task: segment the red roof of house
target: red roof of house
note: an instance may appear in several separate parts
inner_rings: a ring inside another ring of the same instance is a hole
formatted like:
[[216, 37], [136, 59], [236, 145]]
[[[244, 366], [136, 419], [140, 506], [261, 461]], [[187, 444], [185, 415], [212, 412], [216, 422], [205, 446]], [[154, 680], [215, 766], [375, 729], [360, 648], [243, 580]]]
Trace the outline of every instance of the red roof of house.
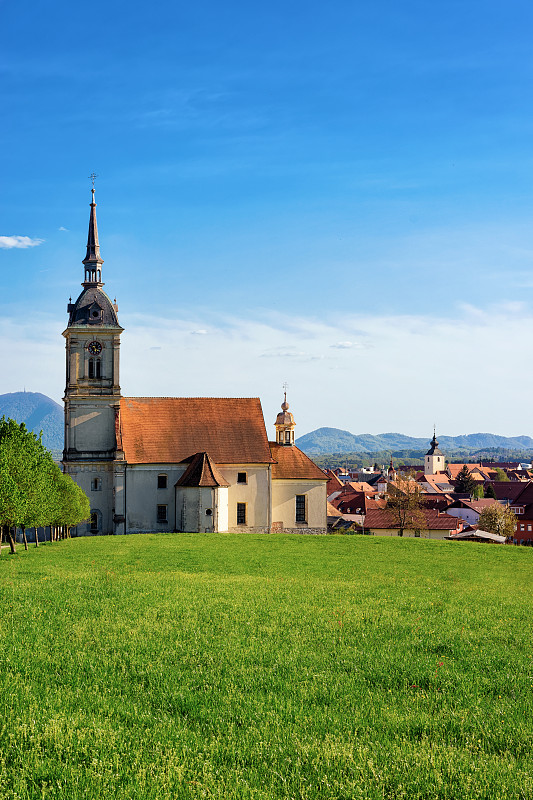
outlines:
[[206, 452], [194, 454], [184, 474], [178, 480], [175, 485], [181, 487], [228, 487], [229, 485], [224, 477], [209, 457]]
[[272, 457], [274, 461], [272, 468], [272, 479], [294, 479], [319, 480], [328, 481], [328, 476], [304, 453], [299, 448], [294, 445], [290, 446], [280, 445], [270, 441], [270, 449]]
[[259, 398], [122, 398], [120, 403], [122, 442], [126, 461], [131, 464], [139, 463], [178, 463], [199, 452], [208, 452], [212, 460], [218, 464], [272, 463], [269, 445]]
[[[431, 530], [456, 530], [460, 523], [459, 519], [444, 513], [439, 514], [438, 512], [431, 509], [421, 509], [421, 516], [425, 521], [425, 525], [424, 529]], [[369, 510], [365, 516], [364, 527], [370, 529], [399, 529], [399, 525], [392, 512], [386, 509], [381, 510]]]

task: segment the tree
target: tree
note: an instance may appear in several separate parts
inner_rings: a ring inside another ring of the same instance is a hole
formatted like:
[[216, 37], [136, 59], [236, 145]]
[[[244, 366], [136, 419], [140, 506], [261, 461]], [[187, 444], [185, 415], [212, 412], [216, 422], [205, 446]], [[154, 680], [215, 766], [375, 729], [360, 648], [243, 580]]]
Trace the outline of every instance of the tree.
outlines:
[[502, 482], [509, 482], [509, 478], [506, 472], [502, 469], [498, 467], [495, 469], [496, 475], [496, 480]]
[[479, 517], [478, 524], [478, 528], [501, 536], [505, 536], [508, 539], [513, 537], [516, 530], [517, 519], [515, 515], [508, 506], [503, 506], [496, 502], [482, 511]]
[[474, 499], [484, 499], [485, 495], [483, 485], [481, 484], [476, 484], [472, 493]]
[[22, 529], [26, 550], [27, 544], [25, 532], [26, 527], [36, 527], [36, 546], [38, 542], [37, 528], [50, 525], [54, 535], [50, 538], [57, 538], [58, 529], [64, 534], [70, 527], [88, 518], [90, 514], [89, 500], [83, 492], [72, 480], [70, 476], [63, 474], [47, 449], [43, 446], [40, 438], [13, 420], [2, 418], [0, 422], [0, 533], [8, 537], [12, 553], [16, 553], [14, 532], [18, 526]]
[[419, 531], [425, 528], [426, 522], [422, 508], [421, 491], [420, 485], [415, 479], [413, 474], [408, 473], [397, 477], [395, 481], [389, 484], [387, 503], [387, 508], [391, 513], [399, 530], [398, 535], [403, 536], [405, 530]]
[[459, 493], [472, 494], [476, 486], [476, 483], [466, 465], [465, 463], [457, 476], [455, 483], [455, 491]]
[[490, 498], [497, 499], [497, 497], [493, 486], [492, 483], [488, 483], [485, 485], [484, 492], [485, 498]]

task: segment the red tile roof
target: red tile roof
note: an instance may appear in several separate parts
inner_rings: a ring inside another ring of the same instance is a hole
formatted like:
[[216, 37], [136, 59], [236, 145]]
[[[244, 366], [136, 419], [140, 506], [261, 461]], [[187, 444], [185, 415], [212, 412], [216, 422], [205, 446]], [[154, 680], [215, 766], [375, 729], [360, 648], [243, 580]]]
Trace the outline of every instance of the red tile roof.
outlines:
[[195, 454], [185, 472], [176, 483], [175, 486], [186, 487], [228, 487], [229, 485], [224, 477], [212, 462], [207, 453], [204, 452]]
[[259, 398], [122, 398], [120, 406], [123, 449], [127, 463], [178, 463], [199, 452], [208, 452], [212, 460], [219, 464], [272, 463], [266, 430]]
[[331, 503], [327, 502], [327, 516], [330, 517], [342, 517], [342, 513], [336, 508]]
[[[426, 520], [424, 529], [431, 530], [456, 530], [461, 523], [457, 518], [444, 513], [439, 514], [438, 512], [431, 509], [421, 509], [421, 517]], [[370, 529], [398, 529], [399, 527], [397, 520], [391, 511], [385, 509], [383, 510], [369, 510], [365, 516], [364, 527]]]
[[296, 446], [284, 446], [270, 441], [270, 448], [272, 456], [275, 462], [272, 467], [272, 479], [300, 479], [319, 480], [328, 481], [328, 476], [315, 463]]

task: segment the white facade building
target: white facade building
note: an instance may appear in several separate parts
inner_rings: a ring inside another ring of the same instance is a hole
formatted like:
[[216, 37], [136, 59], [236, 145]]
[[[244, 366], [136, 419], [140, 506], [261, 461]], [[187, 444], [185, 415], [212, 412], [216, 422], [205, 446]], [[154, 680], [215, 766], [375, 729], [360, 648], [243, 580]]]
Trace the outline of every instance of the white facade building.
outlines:
[[276, 441], [269, 443], [259, 398], [123, 398], [119, 381], [121, 327], [118, 320], [118, 307], [104, 292], [93, 188], [82, 291], [75, 303], [68, 302], [68, 325], [63, 334], [66, 341], [65, 433], [63, 467], [88, 495], [91, 505], [91, 522], [78, 526], [78, 535], [131, 533], [149, 531], [267, 531], [280, 530], [304, 533], [326, 533], [326, 475], [294, 443], [294, 418], [285, 399], [276, 420]]

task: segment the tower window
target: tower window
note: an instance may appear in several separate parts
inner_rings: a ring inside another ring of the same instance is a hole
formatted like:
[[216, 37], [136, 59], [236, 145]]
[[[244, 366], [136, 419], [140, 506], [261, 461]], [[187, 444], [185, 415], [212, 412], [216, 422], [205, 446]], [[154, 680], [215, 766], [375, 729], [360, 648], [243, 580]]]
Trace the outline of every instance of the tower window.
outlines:
[[291, 439], [291, 433], [288, 429], [286, 432], [285, 430], [285, 441], [286, 443], [290, 443]]
[[101, 479], [97, 477], [92, 479], [91, 484], [91, 491], [100, 491], [101, 489]]
[[167, 475], [165, 474], [159, 474], [157, 477], [157, 488], [160, 489], [166, 489], [167, 487]]
[[247, 482], [247, 473], [245, 472], [238, 472], [237, 477], [237, 483], [244, 484], [248, 483]]
[[88, 365], [88, 375], [89, 379], [97, 379], [101, 378], [101, 359], [97, 358], [90, 358]]
[[297, 523], [306, 523], [306, 495], [296, 495], [296, 512], [295, 519]]
[[157, 505], [157, 522], [160, 523], [166, 523], [167, 521], [167, 505]]
[[246, 503], [237, 503], [237, 525], [246, 525]]

